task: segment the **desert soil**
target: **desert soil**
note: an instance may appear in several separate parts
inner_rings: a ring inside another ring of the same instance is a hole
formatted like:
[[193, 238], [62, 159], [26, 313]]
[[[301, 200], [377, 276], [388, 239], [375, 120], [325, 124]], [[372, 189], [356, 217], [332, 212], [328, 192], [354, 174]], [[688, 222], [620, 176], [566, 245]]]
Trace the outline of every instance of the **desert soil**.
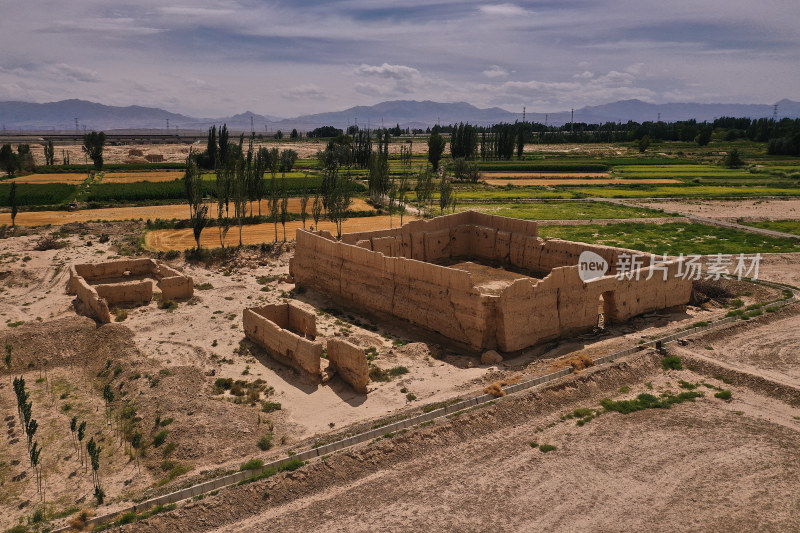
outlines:
[[[800, 453], [796, 445], [800, 431], [800, 411], [777, 401], [687, 370], [663, 372], [658, 358], [637, 356], [616, 368], [580, 376], [575, 385], [554, 386], [550, 390], [501, 401], [496, 405], [352, 451], [337, 453], [300, 471], [237, 488], [126, 528], [131, 531], [162, 532], [186, 529], [219, 533], [261, 530], [402, 531], [467, 531], [602, 530], [627, 531], [726, 530], [794, 530], [800, 498], [795, 482], [800, 472]], [[665, 409], [651, 409], [630, 414], [604, 413], [582, 426], [562, 417], [577, 408], [598, 409], [601, 398], [630, 399], [641, 393], [677, 393], [679, 380], [695, 385], [704, 397]], [[713, 397], [714, 390], [699, 384], [731, 388], [734, 397], [728, 402]], [[555, 445], [554, 450], [544, 454], [529, 443]]]
[[629, 200], [626, 202], [650, 208], [679, 213], [731, 221], [742, 219], [749, 221], [780, 220], [800, 220], [800, 199], [790, 198], [788, 199], [753, 199], [731, 200], [701, 200], [693, 199], [671, 200]]

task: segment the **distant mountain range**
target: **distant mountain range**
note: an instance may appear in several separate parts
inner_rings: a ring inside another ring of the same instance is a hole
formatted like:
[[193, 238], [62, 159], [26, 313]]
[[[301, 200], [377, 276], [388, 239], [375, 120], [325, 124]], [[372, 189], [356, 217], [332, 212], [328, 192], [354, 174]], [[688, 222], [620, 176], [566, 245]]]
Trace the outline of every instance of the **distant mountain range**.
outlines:
[[[0, 102], [0, 125], [8, 131], [74, 131], [76, 117], [79, 129], [98, 130], [141, 129], [165, 130], [168, 122], [171, 130], [205, 130], [213, 124], [227, 124], [231, 131], [250, 131], [251, 125], [257, 132], [282, 130], [287, 132], [294, 128], [304, 131], [327, 125], [343, 128], [356, 123], [363, 127], [392, 127], [398, 124], [404, 128], [425, 128], [438, 123], [444, 125], [463, 121], [483, 125], [522, 120], [522, 112], [515, 113], [497, 107], [482, 109], [464, 102], [454, 103], [400, 100], [383, 102], [372, 106], [358, 106], [341, 111], [321, 113], [290, 118], [281, 118], [247, 112], [223, 118], [197, 118], [169, 112], [162, 109], [138, 106], [120, 107], [73, 99], [50, 103]], [[716, 104], [682, 103], [653, 104], [637, 100], [625, 100], [612, 103], [574, 109], [574, 121], [589, 123], [624, 122], [631, 120], [638, 122], [661, 120], [667, 122], [692, 119], [702, 122], [724, 116], [757, 118], [773, 116], [773, 105], [751, 104]], [[558, 125], [569, 123], [572, 119], [571, 111], [558, 111], [551, 113], [526, 113], [526, 121]], [[785, 99], [778, 102], [778, 117], [800, 118], [800, 102]]]

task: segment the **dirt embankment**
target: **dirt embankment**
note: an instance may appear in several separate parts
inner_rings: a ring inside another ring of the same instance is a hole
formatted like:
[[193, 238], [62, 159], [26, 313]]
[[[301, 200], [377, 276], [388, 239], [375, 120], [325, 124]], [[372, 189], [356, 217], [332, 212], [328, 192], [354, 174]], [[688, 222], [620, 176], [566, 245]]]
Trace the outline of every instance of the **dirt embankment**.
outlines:
[[[758, 413], [737, 415], [737, 399], [728, 404], [709, 395], [668, 409], [653, 409], [626, 415], [608, 412], [581, 426], [562, 416], [578, 408], [596, 408], [604, 396], [628, 398], [647, 390], [656, 395], [673, 387], [676, 378], [697, 383], [698, 376], [688, 371], [662, 372], [659, 357], [641, 355], [632, 361], [586, 373], [544, 391], [505, 399], [492, 406], [351, 451], [339, 453], [300, 470], [227, 491], [122, 529], [129, 531], [159, 532], [180, 530], [241, 532], [264, 528], [303, 530], [316, 529], [358, 531], [384, 530], [485, 531], [487, 526], [513, 531], [597, 528], [625, 531], [727, 528], [791, 528], [793, 509], [800, 500], [792, 486], [800, 470], [796, 441], [800, 423], [789, 418], [774, 424]], [[529, 443], [555, 445], [554, 451], [543, 453]], [[618, 393], [619, 387], [630, 387], [630, 393]]]

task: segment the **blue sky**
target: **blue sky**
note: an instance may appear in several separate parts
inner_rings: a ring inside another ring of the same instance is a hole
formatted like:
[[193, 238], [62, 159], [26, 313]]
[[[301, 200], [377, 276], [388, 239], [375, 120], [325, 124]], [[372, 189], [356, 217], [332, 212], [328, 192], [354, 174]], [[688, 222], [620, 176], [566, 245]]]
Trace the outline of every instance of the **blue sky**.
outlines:
[[339, 109], [394, 99], [466, 101], [481, 107], [498, 106], [511, 110], [556, 111], [634, 98], [656, 103], [675, 102], [772, 103], [783, 98], [800, 100], [800, 3], [795, 0], [740, 1], [560, 0], [525, 2], [419, 1], [390, 2], [359, 0], [325, 1], [188, 0], [167, 4], [153, 0], [130, 1], [124, 4], [99, 0], [27, 0], [6, 6], [0, 25], [0, 100], [50, 101], [77, 97], [114, 105], [148, 105], [201, 117], [225, 116], [246, 110], [283, 117]]

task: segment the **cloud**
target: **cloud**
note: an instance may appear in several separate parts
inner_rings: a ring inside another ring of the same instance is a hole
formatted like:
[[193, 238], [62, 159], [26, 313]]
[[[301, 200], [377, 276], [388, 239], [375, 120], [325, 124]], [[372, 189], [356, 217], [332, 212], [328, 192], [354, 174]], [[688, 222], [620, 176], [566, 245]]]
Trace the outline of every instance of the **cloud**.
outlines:
[[479, 11], [485, 15], [510, 17], [527, 15], [530, 13], [523, 8], [514, 4], [506, 3], [501, 4], [492, 4], [479, 6]]
[[582, 73], [574, 74], [572, 78], [590, 79], [594, 77], [594, 73], [589, 71], [583, 71]]
[[283, 91], [282, 92], [282, 96], [287, 99], [296, 101], [319, 100], [329, 99], [329, 95], [315, 84], [311, 83], [308, 83], [289, 88]]
[[490, 79], [507, 77], [509, 75], [508, 71], [500, 66], [496, 65], [492, 65], [489, 69], [483, 71], [482, 74]]
[[367, 76], [374, 76], [382, 78], [398, 80], [405, 80], [420, 76], [419, 71], [415, 68], [402, 65], [392, 65], [384, 63], [379, 66], [374, 66], [363, 64], [356, 69], [356, 73]]
[[52, 78], [64, 81], [90, 82], [97, 82], [101, 81], [101, 77], [96, 71], [63, 63], [59, 63], [46, 66], [42, 69], [47, 73], [50, 74]]

